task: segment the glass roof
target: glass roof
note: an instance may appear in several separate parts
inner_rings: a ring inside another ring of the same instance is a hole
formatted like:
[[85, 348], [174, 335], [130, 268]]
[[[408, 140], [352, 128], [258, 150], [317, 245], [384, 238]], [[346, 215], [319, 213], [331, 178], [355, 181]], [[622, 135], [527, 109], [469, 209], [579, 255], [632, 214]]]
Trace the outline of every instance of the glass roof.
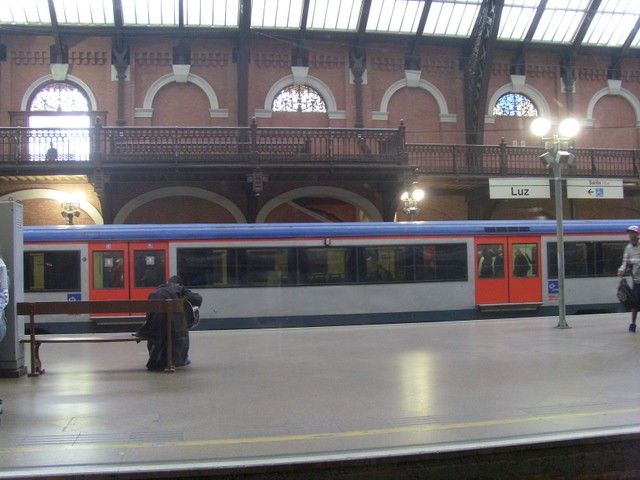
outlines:
[[307, 28], [311, 29], [334, 30], [348, 30], [355, 31], [358, 25], [358, 21], [362, 8], [362, 0], [310, 0]]
[[[308, 0], [307, 25], [301, 25], [305, 0], [252, 0], [251, 27], [256, 28], [299, 30], [303, 27], [310, 30], [356, 32], [363, 10], [363, 0]], [[241, 0], [121, 0], [123, 26], [152, 26], [179, 27], [179, 8], [182, 4], [184, 28], [238, 29]], [[623, 45], [640, 17], [640, 0], [602, 0], [585, 35], [583, 43], [590, 46], [619, 47]], [[566, 44], [572, 43], [586, 17], [591, 0], [548, 0], [537, 28], [532, 33], [532, 41]], [[469, 37], [481, 8], [482, 0], [431, 0], [423, 36]], [[372, 0], [366, 27], [368, 33], [400, 34], [409, 35], [416, 34], [426, 0]], [[92, 26], [113, 28], [115, 24], [113, 0], [52, 0], [58, 24], [70, 27]], [[44, 27], [52, 25], [48, 0], [0, 0], [0, 25]], [[505, 0], [498, 33], [499, 40], [522, 41], [529, 31], [541, 0]], [[640, 48], [640, 33], [631, 43], [632, 47]]]

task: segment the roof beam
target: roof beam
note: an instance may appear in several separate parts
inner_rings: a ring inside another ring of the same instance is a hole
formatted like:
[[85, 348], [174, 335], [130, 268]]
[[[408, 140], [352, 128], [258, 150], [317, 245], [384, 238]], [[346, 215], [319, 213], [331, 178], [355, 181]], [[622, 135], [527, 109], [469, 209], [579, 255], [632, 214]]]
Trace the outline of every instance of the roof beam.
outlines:
[[577, 31], [572, 44], [573, 51], [577, 51], [580, 47], [592, 22], [595, 15], [597, 11], [601, 4], [602, 0], [592, 0], [590, 5], [583, 19], [581, 24]]
[[[464, 52], [465, 57], [463, 90], [465, 111], [465, 120], [466, 140], [467, 144], [482, 144], [484, 131], [484, 114], [486, 107], [488, 88], [501, 14], [504, 7], [504, 0], [483, 0], [483, 2], [471, 35]], [[472, 158], [467, 160], [473, 164], [481, 163], [482, 159]]]
[[235, 58], [237, 65], [237, 82], [238, 86], [237, 93], [238, 117], [238, 125], [244, 127], [249, 126], [249, 107], [248, 103], [249, 91], [249, 73], [250, 51], [251, 18], [252, 0], [240, 0], [238, 21], [240, 33], [238, 39]]
[[68, 48], [63, 43], [62, 37], [58, 22], [57, 15], [53, 1], [54, 0], [48, 0], [48, 5], [51, 21], [51, 33], [54, 39], [54, 44], [50, 48], [50, 64], [64, 64], [68, 63]]
[[620, 79], [621, 74], [620, 70], [621, 66], [621, 61], [629, 52], [631, 44], [640, 30], [640, 16], [639, 16], [633, 28], [620, 48], [612, 57], [611, 63], [609, 67], [608, 74], [608, 78], [615, 79]]
[[307, 29], [308, 17], [309, 10], [310, 4], [310, 0], [304, 0], [302, 12], [301, 17], [300, 30], [299, 35], [300, 33], [300, 38], [304, 37], [305, 34]]
[[408, 55], [411, 57], [415, 56], [417, 52], [417, 49], [423, 37], [424, 30], [426, 23], [432, 4], [432, 0], [426, 0], [421, 14], [416, 32], [412, 39]]
[[114, 23], [117, 35], [121, 35], [123, 28], [124, 23], [123, 19], [123, 15], [122, 0], [113, 0], [113, 7]]
[[366, 29], [370, 13], [371, 8], [372, 0], [363, 0], [362, 8], [357, 27], [357, 44], [359, 47], [364, 46], [365, 40]]
[[514, 54], [512, 62], [512, 73], [524, 75], [525, 73], [525, 54], [530, 45], [534, 35], [540, 23], [547, 4], [547, 0], [540, 0], [540, 1], [525, 37]]

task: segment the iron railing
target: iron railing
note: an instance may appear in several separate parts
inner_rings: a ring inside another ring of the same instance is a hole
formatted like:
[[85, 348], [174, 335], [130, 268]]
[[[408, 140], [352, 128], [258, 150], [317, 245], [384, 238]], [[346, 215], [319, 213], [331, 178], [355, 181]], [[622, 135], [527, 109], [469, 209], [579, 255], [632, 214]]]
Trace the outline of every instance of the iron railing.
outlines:
[[227, 163], [256, 165], [317, 163], [322, 164], [407, 164], [404, 152], [404, 126], [397, 129], [276, 128], [260, 128], [254, 123], [250, 127], [204, 128], [127, 127], [123, 128], [101, 127], [85, 129], [0, 128], [0, 164], [27, 164], [35, 162], [88, 162], [101, 165], [164, 164], [168, 162], [215, 165]]
[[[31, 167], [66, 164], [82, 168], [82, 163], [95, 167], [147, 165], [161, 167], [169, 164], [198, 164], [202, 166], [302, 166], [306, 165], [326, 167], [357, 164], [363, 166], [392, 165], [413, 166], [423, 175], [487, 177], [492, 176], [548, 176], [549, 172], [539, 159], [544, 150], [540, 147], [509, 146], [503, 142], [496, 145], [406, 144], [404, 124], [397, 129], [283, 128], [262, 128], [254, 123], [248, 127], [209, 128], [147, 127], [41, 128], [0, 128], [0, 168], [14, 166], [25, 172]], [[630, 150], [574, 148], [575, 164], [564, 171], [566, 176], [638, 177], [640, 173], [640, 150]]]
[[[482, 177], [497, 176], [549, 176], [549, 169], [541, 162], [540, 157], [545, 151], [542, 147], [522, 147], [510, 146], [502, 143], [496, 146], [488, 145], [481, 146], [471, 145], [422, 144], [406, 144], [408, 163], [417, 167], [419, 173], [427, 175], [446, 175]], [[640, 155], [639, 150], [573, 148], [569, 150], [575, 157], [573, 165], [565, 169], [565, 176], [611, 177], [639, 177]]]

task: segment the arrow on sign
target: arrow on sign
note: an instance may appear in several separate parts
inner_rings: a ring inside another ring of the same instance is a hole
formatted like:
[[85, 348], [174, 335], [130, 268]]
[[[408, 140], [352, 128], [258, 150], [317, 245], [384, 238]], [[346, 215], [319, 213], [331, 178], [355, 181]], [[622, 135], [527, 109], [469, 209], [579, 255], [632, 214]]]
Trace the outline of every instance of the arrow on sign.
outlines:
[[591, 189], [589, 189], [588, 192], [589, 195], [592, 195], [593, 194], [593, 190]]

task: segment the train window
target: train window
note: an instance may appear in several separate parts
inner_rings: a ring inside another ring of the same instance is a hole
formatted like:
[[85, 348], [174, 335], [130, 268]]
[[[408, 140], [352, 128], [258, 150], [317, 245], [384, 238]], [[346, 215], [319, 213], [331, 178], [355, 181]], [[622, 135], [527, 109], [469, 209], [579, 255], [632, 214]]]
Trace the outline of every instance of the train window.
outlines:
[[257, 248], [240, 250], [238, 254], [239, 280], [242, 284], [250, 286], [277, 286], [295, 283], [295, 259], [294, 250], [283, 248], [279, 249]]
[[512, 271], [513, 277], [522, 278], [530, 278], [538, 276], [538, 246], [535, 244], [512, 244]]
[[185, 285], [192, 287], [210, 287], [235, 285], [235, 273], [233, 269], [235, 266], [235, 250], [199, 248], [177, 249], [177, 271], [184, 281]]
[[124, 252], [117, 250], [109, 250], [107, 251], [94, 251], [92, 260], [93, 262], [93, 278], [92, 280], [94, 289], [107, 289], [124, 288], [125, 282], [125, 275]]
[[411, 247], [395, 246], [391, 247], [368, 247], [360, 249], [360, 262], [359, 281], [362, 283], [388, 283], [413, 281], [415, 277], [414, 270], [413, 253]]
[[[600, 276], [615, 276], [622, 259], [622, 256], [626, 242], [565, 242], [565, 276], [568, 278], [574, 278]], [[548, 244], [548, 253], [547, 260], [548, 264], [549, 278], [557, 278], [557, 244], [554, 242]]]
[[154, 288], [166, 282], [166, 252], [163, 250], [136, 250], [134, 253], [134, 284], [135, 288]]
[[448, 281], [461, 280], [465, 281], [468, 279], [467, 262], [467, 249], [465, 244], [435, 244], [417, 247], [416, 262], [416, 280], [421, 281]]
[[627, 242], [598, 242], [596, 245], [596, 271], [605, 276], [616, 276], [619, 267], [622, 262], [623, 253]]
[[300, 249], [298, 258], [299, 264], [299, 283], [304, 284], [330, 284], [351, 282], [353, 280], [350, 274], [353, 270], [352, 262], [353, 256], [353, 248], [348, 248], [333, 247], [331, 248], [310, 248]]
[[477, 253], [478, 267], [478, 278], [504, 278], [504, 259], [503, 244], [481, 244]]
[[24, 253], [24, 292], [45, 291], [79, 291], [81, 288], [80, 275], [80, 251], [30, 251]]

